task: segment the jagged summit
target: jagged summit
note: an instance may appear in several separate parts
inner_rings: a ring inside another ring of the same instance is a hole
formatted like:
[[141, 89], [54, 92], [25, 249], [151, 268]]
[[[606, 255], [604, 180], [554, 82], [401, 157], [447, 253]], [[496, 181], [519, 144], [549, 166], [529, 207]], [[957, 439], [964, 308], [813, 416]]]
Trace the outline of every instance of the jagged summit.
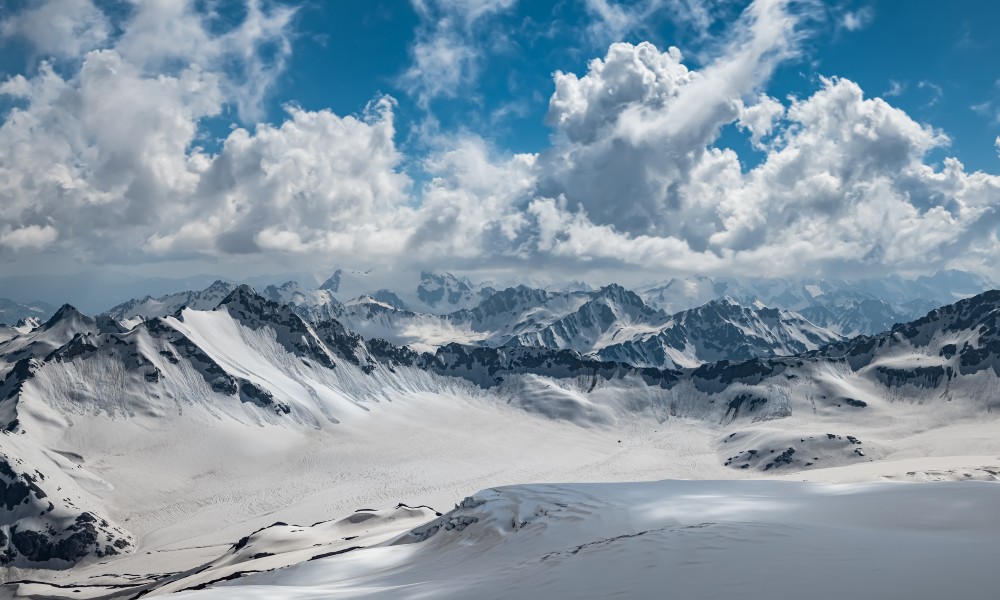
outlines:
[[29, 331], [38, 327], [42, 324], [41, 320], [36, 317], [23, 317], [16, 322], [15, 327], [19, 329], [23, 329]]
[[815, 325], [797, 313], [767, 307], [758, 302], [746, 307], [728, 295], [698, 307], [672, 315], [657, 331], [638, 335], [600, 349], [597, 355], [606, 360], [616, 360], [631, 364], [661, 368], [692, 367], [708, 362], [724, 360], [749, 360], [760, 357], [786, 355], [813, 350], [843, 338], [832, 332]]
[[[855, 368], [870, 364], [876, 356], [905, 351], [909, 348], [927, 351], [940, 357], [940, 363], [958, 360], [952, 368], [963, 374], [972, 374], [990, 368], [1000, 376], [1000, 289], [985, 292], [933, 310], [917, 320], [894, 326], [890, 331], [872, 336], [861, 336], [823, 348], [816, 354], [833, 357], [848, 357]], [[931, 365], [943, 373], [944, 365]]]
[[48, 330], [60, 325], [68, 323], [94, 323], [94, 319], [82, 313], [69, 303], [64, 303], [55, 313], [51, 318], [42, 325], [42, 328]]
[[647, 306], [638, 294], [616, 283], [612, 283], [601, 288], [593, 294], [594, 299], [603, 298], [614, 301], [625, 305], [639, 307], [645, 307]]
[[234, 284], [230, 282], [221, 279], [217, 279], [203, 291], [206, 292], [227, 291], [231, 290]]
[[305, 322], [287, 306], [271, 300], [256, 292], [254, 288], [246, 284], [239, 284], [225, 298], [220, 301], [215, 310], [226, 310], [235, 318], [254, 324], [259, 324], [271, 322], [295, 329], [305, 329]]
[[123, 321], [147, 319], [175, 314], [181, 309], [185, 307], [201, 310], [209, 310], [213, 308], [235, 288], [235, 284], [219, 279], [203, 290], [188, 290], [165, 295], [158, 298], [147, 296], [122, 303], [108, 310], [104, 314], [119, 321]]
[[[541, 289], [531, 288], [524, 285], [513, 286], [494, 293], [485, 298], [475, 307], [454, 313], [455, 317], [466, 316], [480, 321], [486, 318], [513, 312], [526, 307], [542, 305], [551, 297], [551, 293]], [[466, 313], [460, 316], [460, 312]]]
[[386, 289], [379, 289], [371, 295], [376, 300], [382, 303], [387, 304], [399, 310], [408, 310], [406, 303], [393, 291]]
[[459, 309], [473, 307], [496, 292], [495, 288], [488, 284], [474, 284], [466, 277], [458, 277], [450, 273], [441, 273], [423, 270], [420, 274], [420, 281], [416, 290], [417, 300], [429, 310], [434, 311], [444, 310], [449, 312]]
[[[533, 345], [478, 345], [447, 340], [425, 354], [378, 339], [365, 339], [337, 320], [305, 321], [290, 306], [270, 300], [247, 285], [234, 286], [211, 310], [185, 309], [178, 318], [152, 318], [122, 333], [59, 327], [83, 318], [66, 306], [54, 325], [0, 343], [0, 369], [6, 369], [0, 393], [0, 437], [32, 452], [24, 461], [46, 475], [46, 485], [74, 503], [63, 511], [68, 520], [106, 505], [104, 499], [124, 497], [99, 482], [89, 466], [115, 460], [98, 445], [80, 449], [67, 427], [107, 427], [88, 444], [131, 430], [130, 443], [168, 444], [167, 431], [188, 431], [200, 460], [242, 435], [257, 448], [262, 437], [297, 447], [311, 435], [379, 453], [383, 430], [393, 435], [458, 422], [489, 406], [486, 428], [512, 414], [505, 407], [545, 418], [516, 417], [516, 426], [540, 427], [522, 435], [518, 444], [528, 443], [551, 422], [571, 422], [590, 427], [589, 436], [614, 435], [610, 449], [648, 435], [621, 425], [649, 417], [650, 429], [705, 423], [719, 451], [719, 467], [786, 473], [815, 467], [815, 459], [841, 466], [886, 456], [882, 443], [864, 424], [907, 421], [925, 430], [928, 423], [989, 415], [1000, 371], [1000, 292], [988, 292], [941, 308], [885, 334], [800, 352], [822, 342], [822, 331], [795, 313], [723, 297], [691, 310], [665, 317], [619, 285], [591, 292], [556, 293], [522, 287], [504, 289], [477, 307], [509, 307], [496, 318], [527, 327], [558, 315], [560, 342], [612, 343], [598, 353]], [[48, 508], [43, 501], [26, 513], [0, 511], [4, 525], [44, 533], [77, 531], [40, 513]], [[367, 296], [344, 306], [375, 319], [403, 312]], [[306, 447], [308, 458], [272, 465], [330, 463], [312, 458], [315, 447]], [[87, 543], [83, 559], [109, 550]], [[410, 314], [410, 327], [439, 317]], [[32, 566], [44, 555], [17, 551]], [[407, 448], [429, 441], [423, 436], [407, 438]], [[128, 482], [120, 478], [107, 482], [120, 491]], [[181, 482], [206, 472], [199, 464]], [[224, 477], [225, 461], [210, 466]], [[711, 447], [699, 461], [714, 460]], [[124, 528], [116, 537], [133, 540]]]
[[612, 284], [584, 296], [587, 300], [573, 311], [541, 329], [520, 334], [510, 340], [507, 345], [573, 349], [582, 353], [588, 353], [607, 345], [620, 336], [629, 336], [627, 332], [637, 329], [649, 331], [666, 318], [665, 314], [646, 305], [638, 295], [617, 284]]
[[319, 289], [327, 290], [336, 294], [339, 290], [342, 272], [342, 269], [337, 269], [332, 276], [327, 279], [319, 286]]

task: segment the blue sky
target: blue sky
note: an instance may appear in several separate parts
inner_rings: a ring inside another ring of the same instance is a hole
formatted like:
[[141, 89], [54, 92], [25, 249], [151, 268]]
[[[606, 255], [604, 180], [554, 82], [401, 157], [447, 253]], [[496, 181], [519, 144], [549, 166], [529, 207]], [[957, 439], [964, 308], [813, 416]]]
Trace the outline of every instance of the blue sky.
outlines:
[[[1000, 132], [1000, 70], [989, 67], [990, 57], [1000, 55], [1000, 39], [994, 34], [1000, 21], [1000, 4], [986, 0], [973, 0], [950, 6], [929, 0], [915, 0], [904, 3], [877, 1], [827, 2], [823, 21], [813, 23], [803, 56], [782, 66], [765, 88], [772, 96], [807, 95], [816, 89], [818, 75], [845, 77], [857, 82], [869, 96], [885, 96], [916, 119], [942, 129], [953, 139], [950, 152], [972, 169], [996, 171], [998, 161], [993, 141]], [[551, 73], [557, 70], [580, 72], [607, 47], [606, 41], [582, 32], [593, 22], [584, 2], [543, 0], [519, 3], [516, 10], [502, 16], [482, 41], [485, 47], [477, 75], [457, 98], [439, 98], [431, 103], [430, 112], [446, 128], [471, 128], [513, 152], [537, 152], [545, 147], [550, 130], [543, 124], [552, 88]], [[378, 92], [390, 94], [399, 101], [402, 129], [419, 124], [427, 115], [399, 84], [400, 75], [406, 71], [419, 19], [412, 5], [402, 0], [380, 0], [371, 2], [328, 2], [302, 7], [289, 68], [268, 102], [269, 118], [281, 119], [281, 106], [289, 101], [310, 109], [330, 108], [339, 114], [357, 113]], [[620, 40], [637, 43], [648, 39], [662, 48], [676, 44], [697, 67], [700, 53], [711, 51], [712, 38], [701, 39], [688, 28], [674, 24], [672, 11], [666, 9], [656, 13], [641, 30], [627, 33]], [[749, 3], [744, 1], [724, 5], [712, 30], [718, 32]], [[861, 14], [855, 30], [848, 30], [844, 23], [848, 14]]]
[[324, 273], [335, 267], [372, 269], [388, 278], [430, 267], [494, 279], [656, 280], [687, 273], [849, 277], [962, 268], [996, 277], [1000, 210], [1000, 72], [994, 67], [1000, 7], [996, 2], [757, 0], [375, 0], [366, 3], [246, 0], [41, 0], [7, 2], [0, 10], [0, 275], [90, 270], [179, 277], [207, 273], [239, 277], [291, 270]]

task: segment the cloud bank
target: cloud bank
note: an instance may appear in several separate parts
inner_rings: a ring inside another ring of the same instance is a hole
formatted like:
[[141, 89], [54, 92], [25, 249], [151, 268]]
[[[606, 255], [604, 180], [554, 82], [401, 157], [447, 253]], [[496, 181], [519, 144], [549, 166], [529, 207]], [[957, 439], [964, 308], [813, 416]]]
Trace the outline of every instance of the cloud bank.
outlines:
[[[0, 83], [0, 92], [14, 103], [0, 127], [0, 258], [10, 264], [35, 256], [95, 265], [198, 261], [294, 260], [318, 269], [341, 265], [387, 270], [425, 267], [585, 278], [596, 269], [621, 269], [653, 278], [678, 273], [845, 276], [964, 267], [995, 276], [1000, 176], [967, 171], [955, 158], [932, 164], [928, 155], [947, 151], [949, 137], [842, 78], [824, 78], [807, 98], [768, 97], [765, 87], [776, 67], [799, 56], [810, 4], [757, 0], [738, 18], [712, 60], [697, 69], [688, 66], [680, 49], [614, 42], [581, 73], [555, 72], [546, 123], [553, 131], [551, 145], [533, 154], [508, 154], [468, 131], [445, 135], [426, 156], [404, 156], [395, 123], [396, 102], [389, 96], [376, 97], [361, 114], [346, 116], [288, 106], [280, 123], [257, 123], [260, 106], [290, 57], [294, 10], [249, 2], [242, 22], [222, 30], [189, 2], [139, 2], [116, 29], [108, 16], [87, 2], [69, 3], [78, 18], [54, 21], [59, 35], [37, 24], [48, 15], [70, 15], [63, 1], [52, 0], [2, 22], [0, 35], [29, 41], [44, 59], [30, 76], [18, 75]], [[457, 39], [514, 2], [417, 2], [425, 21], [417, 35], [402, 90], [423, 105], [468, 83], [479, 63]], [[718, 140], [726, 127], [744, 130], [762, 157], [751, 169]], [[204, 121], [232, 112], [243, 120], [214, 151], [203, 149]], [[417, 161], [428, 177], [415, 180], [402, 165]], [[611, 3], [592, 2], [593, 9], [615, 16]]]

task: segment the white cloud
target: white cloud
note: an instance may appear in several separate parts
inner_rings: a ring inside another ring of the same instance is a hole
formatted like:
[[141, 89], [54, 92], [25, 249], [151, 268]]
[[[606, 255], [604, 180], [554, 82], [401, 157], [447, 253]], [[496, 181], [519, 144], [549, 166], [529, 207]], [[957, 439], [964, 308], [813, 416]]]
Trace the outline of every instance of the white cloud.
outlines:
[[163, 211], [178, 195], [193, 192], [199, 180], [190, 167], [200, 159], [197, 149], [187, 153], [197, 131], [197, 120], [218, 113], [223, 103], [216, 78], [197, 69], [188, 69], [174, 77], [144, 77], [111, 49], [89, 52], [76, 77], [65, 80], [45, 63], [35, 78], [18, 78], [1, 88], [2, 92], [16, 92], [28, 105], [11, 111], [0, 129], [0, 197], [5, 208], [0, 224], [16, 228], [41, 218], [51, 219], [62, 240], [81, 260], [104, 260], [117, 251], [104, 237], [123, 244], [134, 242], [133, 236], [159, 222]]
[[[172, 227], [188, 232], [207, 229], [205, 223], [193, 224], [177, 222], [192, 218], [204, 200], [204, 175], [216, 160], [194, 145], [202, 119], [218, 115], [229, 104], [249, 110], [260, 97], [268, 80], [257, 54], [262, 44], [283, 43], [290, 10], [262, 12], [254, 1], [247, 5], [246, 19], [217, 36], [208, 33], [209, 17], [195, 13], [190, 2], [147, 2], [136, 5], [119, 38], [104, 40], [108, 48], [88, 51], [77, 58], [76, 72], [43, 62], [31, 79], [18, 75], [0, 84], [0, 93], [20, 99], [0, 126], [0, 229], [13, 235], [5, 246], [55, 244], [80, 261], [143, 260], [141, 249], [152, 230]], [[25, 229], [41, 221], [51, 222], [41, 229]], [[27, 19], [27, 13], [14, 16], [15, 20]], [[50, 10], [50, 4], [43, 4], [38, 11]]]
[[430, 101], [438, 97], [454, 97], [468, 92], [469, 83], [477, 76], [483, 52], [483, 39], [489, 36], [484, 28], [491, 18], [513, 8], [518, 0], [411, 0], [421, 22], [416, 33], [416, 38], [410, 50], [411, 64], [399, 79], [399, 84], [425, 108], [429, 106]]
[[[447, 186], [453, 218], [434, 230], [434, 244], [416, 246], [435, 258], [458, 252], [467, 266], [474, 257], [480, 267], [515, 261], [579, 274], [613, 266], [649, 272], [753, 273], [778, 276], [804, 272], [846, 277], [887, 272], [924, 272], [952, 265], [988, 265], [998, 245], [1000, 177], [966, 171], [959, 161], [947, 159], [939, 170], [924, 163], [928, 152], [948, 146], [947, 135], [917, 122], [880, 98], [866, 99], [858, 85], [845, 79], [825, 79], [817, 93], [784, 106], [773, 98], [758, 96], [749, 110], [759, 110], [762, 124], [750, 133], [779, 129], [762, 164], [744, 173], [735, 152], [711, 148], [712, 138], [690, 162], [686, 178], [675, 177], [670, 145], [626, 145], [609, 114], [623, 114], [618, 90], [630, 101], [663, 107], [672, 101], [673, 83], [701, 78], [699, 71], [681, 71], [671, 55], [617, 44], [604, 60], [592, 63], [587, 75], [553, 94], [553, 120], [567, 140], [541, 156], [518, 179], [503, 158], [478, 153], [477, 165]], [[679, 206], [666, 203], [634, 223], [621, 216], [647, 209], [650, 191], [664, 178], [674, 181]], [[570, 186], [546, 177], [554, 165], [564, 165], [577, 179]], [[504, 189], [491, 186], [506, 177], [521, 183]], [[664, 81], [665, 64], [684, 76]], [[599, 187], [605, 179], [622, 192], [614, 195]], [[732, 118], [750, 127], [747, 108]], [[674, 219], [653, 230], [646, 225], [657, 218]], [[597, 79], [621, 85], [594, 86], [594, 95], [586, 92]], [[441, 171], [451, 173], [456, 167], [440, 164]], [[447, 234], [453, 229], [464, 232], [454, 239]]]
[[758, 148], [762, 148], [762, 139], [771, 136], [778, 121], [784, 116], [785, 108], [779, 101], [764, 94], [760, 94], [756, 101], [741, 107], [737, 123], [741, 128], [751, 132], [751, 143]]
[[989, 120], [994, 125], [1000, 124], [1000, 105], [992, 101], [985, 101], [980, 103], [971, 105], [970, 109], [977, 114]]
[[931, 94], [926, 106], [930, 107], [939, 103], [943, 97], [944, 93], [942, 87], [930, 81], [923, 80], [918, 83], [918, 88], [922, 90], [928, 90]]
[[796, 54], [800, 19], [788, 12], [788, 2], [765, 0], [752, 4], [744, 13], [720, 56], [699, 72], [690, 70], [683, 64], [680, 51], [674, 48], [661, 52], [651, 44], [613, 44], [604, 59], [592, 60], [584, 77], [557, 72], [548, 118], [560, 136], [555, 147], [540, 156], [542, 176], [538, 192], [545, 197], [565, 196], [570, 207], [581, 207], [593, 222], [613, 226], [617, 231], [640, 235], [676, 236], [702, 251], [709, 236], [717, 226], [717, 215], [702, 197], [685, 193], [685, 185], [723, 126], [740, 118], [744, 98], [753, 98], [778, 63]]
[[875, 20], [875, 10], [869, 6], [867, 6], [854, 11], [846, 11], [841, 18], [840, 25], [845, 29], [852, 32], [861, 30], [869, 26]]
[[890, 84], [889, 89], [881, 94], [885, 97], [897, 97], [901, 95], [905, 91], [906, 87], [906, 83], [894, 80], [890, 80]]
[[[846, 276], [898, 270], [924, 271], [955, 264], [995, 268], [1000, 177], [968, 171], [953, 158], [934, 168], [925, 161], [929, 151], [947, 149], [948, 137], [878, 98], [866, 98], [858, 85], [846, 79], [826, 78], [811, 96], [780, 100], [763, 93], [775, 66], [796, 56], [804, 16], [779, 0], [759, 0], [748, 9], [713, 59], [700, 69], [688, 68], [676, 47], [663, 51], [650, 44], [613, 44], [581, 74], [556, 72], [547, 118], [554, 131], [553, 144], [538, 154], [506, 154], [471, 133], [438, 134], [428, 155], [404, 157], [397, 147], [393, 99], [377, 98], [360, 116], [288, 107], [284, 120], [234, 129], [213, 154], [197, 146], [200, 123], [247, 97], [238, 80], [252, 87], [273, 79], [251, 68], [239, 75], [219, 66], [239, 48], [252, 53], [264, 43], [241, 25], [220, 36], [207, 33], [202, 18], [182, 12], [174, 24], [139, 23], [105, 48], [84, 53], [72, 74], [44, 62], [32, 77], [16, 76], [0, 84], [0, 93], [19, 99], [0, 127], [0, 258], [19, 261], [32, 253], [71, 257], [87, 263], [216, 260], [223, 265], [284, 257], [319, 268], [335, 263], [386, 269], [419, 266], [585, 277], [599, 269], [779, 275], [798, 272]], [[417, 8], [453, 17], [455, 32], [476, 26], [507, 5], [452, 1]], [[736, 152], [715, 147], [721, 129], [735, 123], [765, 153], [758, 165], [747, 170]], [[158, 45], [160, 37], [191, 40], [210, 60]], [[402, 168], [417, 160], [429, 178], [415, 183]], [[261, 38], [280, 42], [288, 33], [275, 23]], [[241, 41], [219, 41], [236, 30]], [[453, 76], [465, 82], [467, 69]]]
[[362, 118], [340, 117], [328, 111], [311, 112], [290, 107], [290, 118], [278, 126], [260, 125], [253, 134], [240, 128], [229, 134], [219, 155], [209, 159], [198, 173], [198, 184], [183, 202], [177, 202], [166, 218], [166, 227], [149, 239], [147, 248], [156, 253], [196, 252], [219, 255], [263, 252], [314, 253], [337, 252], [378, 255], [398, 253], [403, 241], [393, 227], [406, 210], [409, 179], [395, 170], [401, 158], [395, 148], [392, 103], [388, 97], [373, 102]]
[[108, 39], [111, 33], [111, 24], [104, 14], [89, 0], [48, 0], [44, 2], [35, 3], [30, 9], [15, 14], [0, 22], [0, 40], [23, 39], [31, 44], [35, 52], [48, 57], [75, 57], [84, 52], [98, 47]]
[[0, 245], [5, 246], [14, 250], [31, 249], [39, 250], [50, 246], [58, 237], [58, 231], [50, 225], [29, 225], [16, 229], [11, 229], [8, 225], [0, 234]]
[[195, 66], [216, 73], [227, 99], [235, 105], [243, 121], [259, 120], [263, 115], [262, 104], [268, 91], [285, 68], [291, 49], [289, 26], [296, 10], [280, 4], [264, 11], [259, 0], [245, 0], [246, 13], [240, 22], [220, 33], [213, 33], [212, 14], [200, 13], [194, 0], [145, 0], [134, 4], [134, 12], [115, 48], [124, 59], [146, 73], [172, 72], [174, 65]]
[[640, 0], [636, 2], [622, 2], [615, 0], [586, 0], [585, 6], [593, 20], [589, 28], [589, 32], [594, 40], [603, 44], [623, 41], [627, 35], [646, 32], [651, 18], [658, 13], [668, 13], [674, 22], [683, 25], [685, 29], [693, 32], [696, 37], [704, 37], [714, 20], [712, 0]]

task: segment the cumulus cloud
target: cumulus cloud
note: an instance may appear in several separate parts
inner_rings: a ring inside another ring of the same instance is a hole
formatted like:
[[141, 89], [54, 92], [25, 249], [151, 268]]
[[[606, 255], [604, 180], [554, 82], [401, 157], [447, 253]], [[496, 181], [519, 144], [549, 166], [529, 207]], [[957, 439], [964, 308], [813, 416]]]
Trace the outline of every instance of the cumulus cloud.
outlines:
[[501, 155], [478, 136], [464, 135], [453, 139], [425, 159], [423, 167], [432, 177], [421, 189], [422, 202], [418, 212], [414, 213], [414, 229], [407, 242], [408, 256], [433, 261], [441, 257], [481, 264], [491, 263], [496, 256], [519, 255], [518, 240], [528, 221], [522, 212], [521, 202], [530, 195], [536, 181], [535, 154]]
[[[266, 79], [259, 65], [274, 62], [256, 57], [261, 46], [286, 41], [289, 10], [263, 11], [256, 2], [248, 2], [245, 20], [217, 34], [210, 33], [209, 16], [198, 13], [191, 2], [149, 2], [136, 5], [117, 38], [94, 37], [106, 47], [87, 51], [85, 46], [69, 49], [82, 52], [75, 68], [56, 69], [50, 62], [41, 62], [34, 77], [17, 75], [0, 84], [0, 93], [19, 100], [0, 126], [0, 202], [4, 207], [0, 227], [11, 236], [5, 247], [61, 244], [63, 250], [84, 261], [105, 261], [121, 255], [137, 259], [134, 248], [143, 248], [152, 228], [187, 226], [175, 220], [193, 217], [182, 209], [188, 205], [201, 205], [203, 175], [216, 160], [194, 145], [202, 119], [218, 115], [228, 105], [249, 109], [261, 96], [256, 92]], [[11, 16], [2, 27], [7, 30], [29, 31], [24, 24], [35, 18], [32, 11]], [[34, 12], [60, 9], [60, 0], [41, 4]]]
[[[553, 131], [552, 144], [536, 154], [509, 154], [472, 133], [440, 134], [426, 155], [405, 157], [396, 144], [395, 101], [380, 96], [356, 116], [289, 106], [277, 123], [237, 126], [213, 152], [198, 147], [202, 121], [265, 92], [274, 63], [253, 57], [265, 44], [287, 41], [286, 16], [250, 6], [247, 19], [259, 21], [211, 34], [207, 16], [182, 11], [172, 24], [126, 21], [121, 35], [81, 54], [74, 70], [43, 61], [33, 76], [15, 76], [0, 84], [0, 93], [17, 99], [0, 130], [0, 258], [19, 261], [33, 253], [72, 257], [91, 264], [198, 259], [232, 261], [290, 257], [318, 269], [336, 263], [387, 269], [421, 266], [585, 277], [596, 269], [631, 269], [650, 274], [670, 272], [845, 275], [903, 270], [922, 271], [953, 265], [993, 268], [1000, 217], [1000, 176], [968, 171], [954, 158], [933, 167], [926, 156], [948, 149], [949, 137], [842, 78], [826, 78], [806, 97], [778, 99], [765, 94], [767, 80], [778, 64], [797, 56], [804, 15], [781, 0], [758, 0], [747, 9], [716, 55], [701, 68], [689, 67], [679, 49], [616, 43], [579, 73], [555, 72], [547, 120]], [[454, 19], [453, 30], [468, 31], [510, 4], [453, 0], [417, 8]], [[735, 151], [716, 146], [722, 128], [741, 127], [762, 153], [754, 168], [746, 168]], [[194, 41], [199, 53], [141, 43], [144, 37]], [[414, 182], [402, 167], [414, 161], [428, 177]], [[234, 63], [224, 58], [241, 52], [246, 59]], [[171, 8], [149, 2], [150, 11]]]
[[772, 134], [776, 124], [785, 115], [785, 108], [778, 100], [761, 93], [755, 101], [741, 107], [737, 122], [739, 127], [751, 133], [751, 142], [755, 147], [762, 148], [762, 140]]
[[552, 198], [565, 194], [570, 206], [579, 206], [596, 222], [627, 233], [679, 237], [696, 249], [703, 250], [708, 237], [718, 225], [716, 212], [700, 196], [685, 194], [685, 185], [723, 126], [738, 119], [745, 108], [743, 98], [751, 98], [778, 64], [796, 53], [799, 19], [788, 11], [788, 2], [768, 0], [752, 4], [745, 12], [719, 57], [699, 72], [686, 68], [681, 52], [675, 47], [662, 52], [650, 43], [612, 45], [604, 58], [591, 61], [586, 76], [557, 72], [547, 120], [559, 134], [555, 148], [541, 155], [544, 175], [538, 193]]
[[[108, 261], [118, 256], [139, 257], [242, 254], [268, 250], [285, 252], [366, 251], [370, 245], [385, 251], [399, 248], [398, 237], [382, 238], [378, 232], [390, 226], [396, 208], [406, 204], [409, 179], [395, 169], [401, 157], [395, 149], [391, 99], [378, 99], [359, 117], [340, 117], [328, 111], [305, 111], [290, 106], [288, 119], [279, 126], [258, 125], [253, 132], [240, 128], [231, 132], [215, 156], [193, 145], [199, 119], [219, 113], [224, 100], [219, 78], [193, 67], [175, 76], [144, 77], [113, 50], [90, 52], [75, 79], [64, 80], [46, 65], [35, 79], [14, 79], [0, 91], [16, 92], [30, 104], [12, 112], [0, 131], [0, 193], [5, 209], [0, 221], [14, 220], [8, 226], [43, 217], [52, 219], [46, 238], [50, 243], [60, 231], [69, 251], [87, 260]], [[8, 247], [29, 239], [14, 228]]]
[[252, 121], [262, 118], [264, 97], [284, 70], [291, 51], [290, 26], [295, 10], [289, 6], [277, 5], [264, 10], [260, 0], [245, 0], [245, 13], [240, 22], [217, 33], [220, 24], [216, 22], [214, 14], [198, 11], [198, 3], [191, 0], [147, 0], [137, 3], [122, 36], [115, 42], [115, 50], [128, 62], [146, 73], [170, 73], [176, 70], [175, 65], [196, 65], [216, 73], [228, 101], [232, 102], [243, 120]]
[[175, 202], [165, 222], [170, 226], [149, 238], [147, 248], [156, 253], [197, 252], [226, 255], [270, 251], [300, 253], [396, 254], [402, 249], [400, 235], [392, 229], [406, 203], [409, 179], [395, 170], [401, 158], [394, 146], [393, 103], [388, 97], [375, 100], [361, 117], [340, 117], [327, 110], [313, 112], [289, 107], [289, 118], [279, 126], [259, 125], [254, 133], [238, 128], [227, 137], [220, 153], [195, 167], [198, 183], [181, 202]]
[[[867, 98], [856, 83], [840, 78], [821, 79], [820, 88], [811, 96], [785, 104], [765, 95], [729, 97], [734, 110], [706, 113], [747, 128], [753, 140], [770, 136], [763, 162], [746, 172], [735, 152], [712, 147], [719, 127], [693, 127], [704, 136], [677, 136], [658, 115], [668, 110], [684, 88], [711, 75], [711, 68], [696, 72], [683, 66], [678, 50], [660, 52], [650, 45], [615, 44], [604, 58], [592, 62], [585, 77], [558, 73], [548, 119], [561, 137], [554, 147], [518, 167], [520, 186], [490, 189], [489, 211], [466, 212], [462, 230], [491, 232], [465, 239], [460, 247], [487, 262], [507, 258], [586, 271], [611, 265], [648, 271], [786, 274], [805, 272], [845, 277], [894, 271], [923, 272], [953, 265], [987, 265], [998, 244], [1000, 176], [967, 172], [955, 158], [936, 168], [924, 162], [929, 152], [946, 148], [951, 141], [940, 130], [921, 124], [880, 98]], [[662, 138], [622, 134], [621, 118], [636, 107], [649, 112], [645, 124]], [[467, 207], [476, 207], [487, 192], [471, 193], [470, 183], [459, 181], [449, 190]], [[504, 180], [496, 172], [514, 173], [509, 163], [496, 159], [477, 170], [493, 173], [485, 181]], [[434, 232], [440, 245], [454, 224], [453, 220]], [[480, 152], [480, 162], [492, 160]]]
[[58, 236], [57, 230], [49, 225], [40, 226], [38, 225], [30, 225], [16, 229], [12, 229], [8, 226], [0, 234], [0, 244], [14, 250], [29, 249], [43, 249], [53, 243]]
[[37, 4], [0, 22], [0, 40], [7, 41], [22, 39], [30, 43], [35, 52], [44, 56], [61, 58], [78, 56], [83, 52], [99, 47], [111, 36], [111, 24], [102, 11], [97, 8], [90, 0], [49, 0]]
[[430, 101], [438, 97], [452, 97], [465, 92], [477, 73], [482, 56], [484, 28], [491, 18], [513, 8], [518, 0], [410, 0], [421, 22], [410, 50], [411, 64], [399, 78], [399, 84], [425, 108], [429, 106]]

